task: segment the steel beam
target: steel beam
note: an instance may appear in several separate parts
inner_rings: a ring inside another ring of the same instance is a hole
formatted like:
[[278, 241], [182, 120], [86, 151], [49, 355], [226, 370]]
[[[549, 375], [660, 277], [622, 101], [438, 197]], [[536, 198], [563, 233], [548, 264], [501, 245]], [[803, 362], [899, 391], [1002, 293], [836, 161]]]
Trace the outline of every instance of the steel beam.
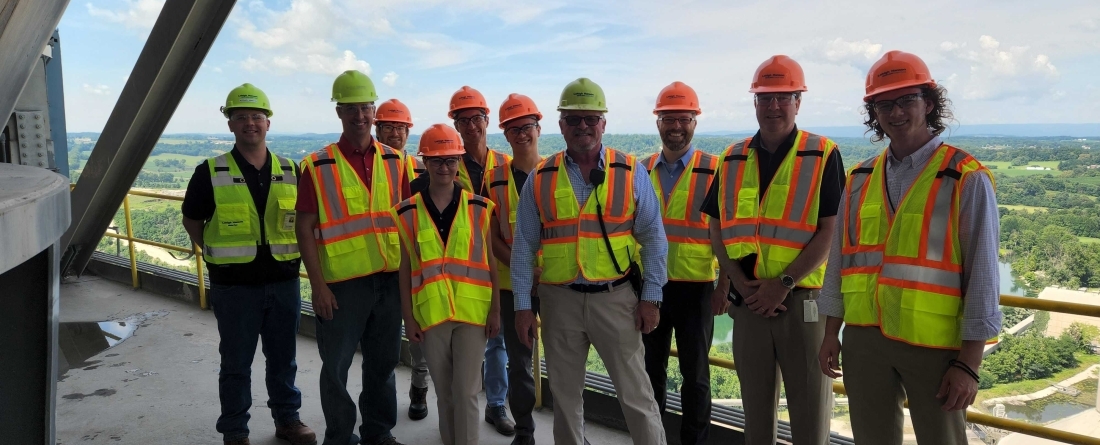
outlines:
[[44, 47], [56, 28], [69, 1], [65, 0], [0, 0], [0, 119], [5, 120], [10, 116], [21, 93], [30, 78], [36, 62], [40, 61]]
[[169, 0], [165, 4], [75, 187], [72, 197], [73, 224], [60, 241], [64, 250], [63, 269], [80, 274], [86, 266], [96, 246], [169, 121], [235, 4], [235, 0]]

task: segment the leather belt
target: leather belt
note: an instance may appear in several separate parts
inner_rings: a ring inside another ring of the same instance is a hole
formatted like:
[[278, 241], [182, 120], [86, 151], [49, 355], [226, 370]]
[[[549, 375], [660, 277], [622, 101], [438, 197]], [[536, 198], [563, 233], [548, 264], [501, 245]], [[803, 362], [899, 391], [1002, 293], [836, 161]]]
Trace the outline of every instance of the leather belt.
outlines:
[[580, 284], [574, 283], [567, 286], [571, 290], [581, 293], [604, 293], [612, 291], [616, 287], [629, 282], [628, 276], [624, 276], [610, 283], [597, 285], [595, 284]]

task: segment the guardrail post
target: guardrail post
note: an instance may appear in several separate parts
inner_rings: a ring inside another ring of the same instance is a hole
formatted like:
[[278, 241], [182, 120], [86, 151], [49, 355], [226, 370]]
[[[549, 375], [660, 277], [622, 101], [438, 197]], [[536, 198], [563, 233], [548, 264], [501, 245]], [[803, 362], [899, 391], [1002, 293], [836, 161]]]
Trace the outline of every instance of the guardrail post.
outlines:
[[541, 321], [536, 315], [536, 326], [539, 326], [537, 338], [532, 345], [532, 366], [534, 381], [535, 399], [534, 408], [542, 408], [542, 382], [539, 346], [541, 341]]
[[201, 247], [192, 243], [194, 256], [197, 268], [197, 284], [200, 301], [200, 308], [205, 310], [210, 308], [207, 299], [204, 274], [203, 254], [202, 253]]
[[130, 263], [132, 278], [132, 285], [134, 289], [139, 289], [139, 282], [134, 242], [134, 238], [129, 200], [129, 195], [127, 194], [124, 198], [123, 202], [129, 252]]

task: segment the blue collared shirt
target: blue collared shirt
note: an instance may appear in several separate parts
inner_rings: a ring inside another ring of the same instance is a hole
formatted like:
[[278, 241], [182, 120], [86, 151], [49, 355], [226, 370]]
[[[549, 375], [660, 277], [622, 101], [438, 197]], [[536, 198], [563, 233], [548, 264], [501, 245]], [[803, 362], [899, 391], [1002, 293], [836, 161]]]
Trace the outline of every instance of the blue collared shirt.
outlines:
[[[640, 162], [634, 166], [634, 189], [635, 207], [633, 235], [642, 248], [641, 253], [644, 272], [643, 277], [644, 281], [641, 298], [648, 301], [662, 301], [662, 287], [667, 281], [667, 267], [666, 260], [668, 249], [662, 218], [657, 197], [644, 167]], [[536, 174], [531, 174], [521, 192], [517, 212], [517, 218], [511, 256], [511, 275], [515, 300], [515, 310], [531, 310], [531, 290], [533, 286], [533, 269], [535, 265], [535, 254], [541, 247], [541, 218], [535, 201], [533, 179]], [[566, 152], [564, 157], [566, 171], [580, 207], [584, 206], [594, 189], [582, 176], [580, 168]], [[597, 169], [605, 170], [604, 160], [605, 149], [601, 144]], [[608, 282], [590, 282], [578, 273], [574, 283], [583, 284], [604, 284]], [[610, 258], [595, 258], [600, 252], [589, 252], [590, 261], [610, 261]]]
[[666, 161], [663, 155], [663, 151], [658, 153], [657, 157], [657, 161], [654, 168], [657, 171], [662, 193], [664, 197], [664, 201], [668, 201], [671, 192], [675, 187], [678, 180], [682, 175], [691, 159], [694, 154], [694, 147], [690, 145], [686, 152], [677, 161], [670, 163]]

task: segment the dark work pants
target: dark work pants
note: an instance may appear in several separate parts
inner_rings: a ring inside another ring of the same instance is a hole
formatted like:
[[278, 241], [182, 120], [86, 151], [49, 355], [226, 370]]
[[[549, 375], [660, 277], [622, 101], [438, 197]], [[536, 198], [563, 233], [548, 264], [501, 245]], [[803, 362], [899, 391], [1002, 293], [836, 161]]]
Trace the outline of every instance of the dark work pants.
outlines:
[[[521, 344], [515, 325], [514, 294], [508, 290], [500, 290], [502, 327], [508, 359], [509, 406], [516, 423], [516, 435], [521, 436], [533, 436], [535, 428], [532, 412], [535, 404], [535, 387], [536, 381], [532, 366], [532, 350]], [[537, 315], [539, 311], [539, 297], [532, 295], [531, 302], [533, 312]], [[536, 342], [532, 345], [537, 348]]]
[[248, 437], [249, 409], [252, 405], [251, 386], [251, 372], [258, 341], [262, 337], [263, 351], [266, 360], [265, 379], [268, 392], [268, 405], [276, 425], [283, 426], [299, 419], [301, 393], [294, 383], [296, 372], [296, 337], [298, 330], [301, 306], [299, 280], [295, 279], [260, 285], [240, 285], [234, 286], [212, 285], [210, 297], [217, 323], [220, 339], [221, 368], [219, 372], [219, 392], [221, 411], [216, 427], [226, 441]]
[[681, 388], [682, 420], [680, 435], [681, 444], [704, 444], [709, 434], [711, 403], [709, 361], [708, 357], [713, 335], [713, 318], [710, 307], [710, 297], [715, 288], [713, 282], [697, 282], [669, 281], [663, 288], [663, 299], [658, 327], [648, 334], [643, 334], [646, 370], [650, 378], [655, 398], [662, 414], [666, 406], [667, 371], [673, 330], [675, 334], [683, 383]]
[[322, 363], [320, 379], [321, 404], [326, 423], [324, 445], [348, 445], [357, 418], [356, 404], [347, 390], [348, 373], [357, 348], [362, 348], [362, 392], [358, 398], [362, 422], [360, 436], [364, 445], [375, 445], [392, 436], [391, 431], [397, 420], [397, 403], [394, 371], [399, 361], [401, 323], [402, 319], [397, 272], [383, 272], [328, 285], [335, 296], [339, 309], [333, 310], [333, 320], [317, 320], [316, 338]]

